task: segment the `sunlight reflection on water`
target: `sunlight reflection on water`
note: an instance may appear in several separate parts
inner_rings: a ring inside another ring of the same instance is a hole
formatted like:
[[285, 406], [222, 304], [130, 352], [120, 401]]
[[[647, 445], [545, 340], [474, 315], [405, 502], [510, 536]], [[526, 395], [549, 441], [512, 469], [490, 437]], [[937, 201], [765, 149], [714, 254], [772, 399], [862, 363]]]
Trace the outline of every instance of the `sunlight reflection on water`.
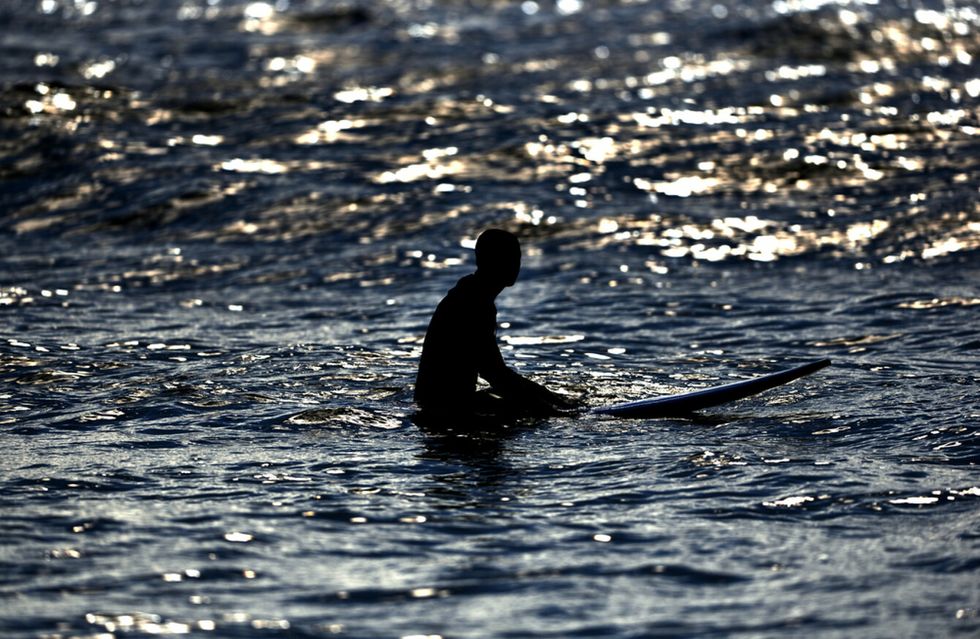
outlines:
[[[7, 5], [0, 75], [0, 313], [0, 418], [7, 450], [2, 477], [8, 596], [18, 605], [0, 613], [0, 630], [10, 637], [191, 634], [398, 637], [883, 634], [934, 636], [975, 631], [976, 400], [980, 156], [977, 152], [980, 15], [971, 2], [901, 4], [825, 0], [637, 2], [206, 1], [118, 3], [47, 0]], [[595, 405], [733, 382], [810, 356], [836, 359], [826, 375], [691, 419], [636, 422], [590, 416], [511, 425], [502, 433], [432, 434], [413, 421], [412, 382], [429, 313], [454, 280], [472, 269], [474, 238], [489, 225], [521, 234], [526, 256], [521, 280], [498, 299], [503, 356], [519, 370]]]

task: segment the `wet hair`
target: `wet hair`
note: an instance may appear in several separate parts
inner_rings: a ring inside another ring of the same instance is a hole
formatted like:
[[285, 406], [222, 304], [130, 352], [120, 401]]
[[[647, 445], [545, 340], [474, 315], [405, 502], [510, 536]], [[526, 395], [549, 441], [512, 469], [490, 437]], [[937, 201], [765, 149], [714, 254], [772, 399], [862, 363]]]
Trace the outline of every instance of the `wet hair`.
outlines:
[[512, 284], [520, 267], [521, 248], [518, 238], [512, 233], [499, 229], [488, 229], [479, 236], [475, 248], [477, 269], [486, 273], [496, 275], [502, 275], [507, 279], [511, 280], [507, 285]]
[[491, 267], [502, 259], [520, 252], [520, 244], [518, 238], [513, 234], [505, 230], [492, 228], [485, 231], [478, 237], [475, 248], [477, 267]]

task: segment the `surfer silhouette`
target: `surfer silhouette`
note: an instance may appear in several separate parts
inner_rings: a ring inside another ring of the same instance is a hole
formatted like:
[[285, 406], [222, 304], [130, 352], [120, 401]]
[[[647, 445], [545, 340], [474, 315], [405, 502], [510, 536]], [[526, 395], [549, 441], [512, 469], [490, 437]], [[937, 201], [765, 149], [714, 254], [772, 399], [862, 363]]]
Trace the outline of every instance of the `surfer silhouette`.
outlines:
[[[438, 305], [428, 325], [415, 384], [415, 399], [424, 414], [457, 416], [463, 414], [502, 416], [532, 416], [555, 415], [576, 408], [574, 402], [519, 374], [505, 364], [496, 340], [496, 298], [502, 290], [516, 283], [521, 265], [521, 249], [517, 236], [501, 229], [488, 229], [480, 235], [475, 246], [477, 272], [461, 278]], [[491, 385], [488, 390], [477, 391], [478, 376]]]

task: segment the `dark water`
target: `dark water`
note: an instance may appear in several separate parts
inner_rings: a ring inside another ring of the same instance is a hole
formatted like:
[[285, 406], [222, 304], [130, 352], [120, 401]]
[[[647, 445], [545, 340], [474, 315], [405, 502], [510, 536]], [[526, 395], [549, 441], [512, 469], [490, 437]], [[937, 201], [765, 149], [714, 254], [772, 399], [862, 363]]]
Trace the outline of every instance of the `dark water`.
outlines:
[[[185, 634], [222, 637], [968, 637], [980, 633], [980, 322], [980, 8], [968, 1], [853, 2], [431, 1], [320, 2], [5, 0], [0, 5], [0, 630], [4, 637], [130, 637]], [[527, 253], [522, 280], [498, 300], [505, 357], [524, 373], [597, 404], [707, 386], [826, 356], [835, 367], [775, 392], [684, 420], [557, 419], [516, 425], [506, 437], [453, 440], [426, 434], [411, 423], [411, 382], [428, 316], [441, 295], [473, 266], [469, 245], [489, 225], [520, 233]]]

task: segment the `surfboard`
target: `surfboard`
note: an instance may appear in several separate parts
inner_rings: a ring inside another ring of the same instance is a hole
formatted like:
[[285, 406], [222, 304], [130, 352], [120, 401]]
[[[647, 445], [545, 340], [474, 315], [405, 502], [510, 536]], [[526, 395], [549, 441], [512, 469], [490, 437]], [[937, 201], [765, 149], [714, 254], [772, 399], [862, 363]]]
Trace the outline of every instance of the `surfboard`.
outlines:
[[787, 383], [825, 368], [831, 364], [830, 359], [821, 359], [803, 365], [749, 379], [695, 391], [651, 398], [592, 408], [591, 413], [632, 418], [651, 418], [687, 415], [696, 411], [745, 398]]

